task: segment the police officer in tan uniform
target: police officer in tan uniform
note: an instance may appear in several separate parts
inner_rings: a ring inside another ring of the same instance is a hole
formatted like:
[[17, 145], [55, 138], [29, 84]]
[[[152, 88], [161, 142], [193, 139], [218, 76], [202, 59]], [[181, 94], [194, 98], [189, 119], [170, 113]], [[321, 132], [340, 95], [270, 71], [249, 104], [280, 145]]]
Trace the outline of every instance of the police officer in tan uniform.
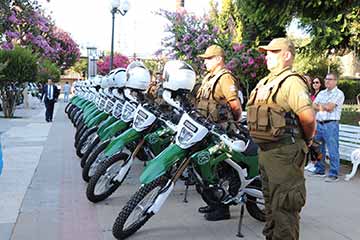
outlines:
[[[238, 94], [239, 88], [238, 89], [239, 84], [230, 71], [225, 68], [224, 51], [219, 45], [212, 45], [206, 49], [205, 53], [198, 56], [204, 59], [204, 62], [208, 73], [203, 80], [196, 97], [196, 106], [199, 112], [213, 121], [222, 125], [227, 129], [229, 126], [229, 121], [239, 121], [241, 118], [242, 109]], [[230, 218], [229, 205], [208, 206], [199, 208], [199, 213], [205, 213], [205, 218], [210, 221], [216, 221]]]
[[275, 38], [268, 45], [259, 47], [260, 52], [266, 52], [267, 66], [270, 71], [269, 75], [261, 79], [251, 94], [247, 106], [247, 120], [250, 133], [254, 140], [259, 146], [259, 164], [265, 201], [266, 223], [263, 233], [267, 240], [294, 240], [299, 239], [299, 214], [305, 203], [306, 195], [304, 172], [305, 157], [315, 132], [315, 116], [306, 81], [302, 76], [291, 70], [295, 54], [295, 47], [290, 40], [283, 38]]

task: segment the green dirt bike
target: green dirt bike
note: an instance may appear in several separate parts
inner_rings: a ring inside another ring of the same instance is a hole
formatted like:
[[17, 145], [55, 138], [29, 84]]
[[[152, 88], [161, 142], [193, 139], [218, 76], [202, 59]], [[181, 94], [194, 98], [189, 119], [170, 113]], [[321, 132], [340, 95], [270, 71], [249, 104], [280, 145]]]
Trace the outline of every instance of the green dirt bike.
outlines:
[[117, 118], [113, 113], [114, 110], [118, 112], [123, 109], [122, 108], [124, 100], [120, 101], [114, 97], [111, 98], [108, 98], [105, 104], [104, 111], [105, 114], [102, 113], [95, 116], [91, 122], [87, 125], [87, 129], [79, 138], [78, 142], [76, 146], [76, 153], [78, 157], [82, 158], [82, 167], [84, 166], [83, 164], [86, 160], [90, 153], [93, 147], [95, 147], [100, 141], [99, 135], [103, 130], [111, 125], [119, 119], [119, 113]]
[[[93, 202], [98, 202], [103, 200], [110, 196], [122, 183], [129, 172], [135, 158], [136, 157], [142, 161], [147, 161], [153, 158], [164, 149], [171, 141], [176, 129], [176, 125], [171, 122], [175, 120], [176, 113], [172, 111], [168, 113], [162, 113], [158, 105], [152, 104], [139, 104], [135, 112], [132, 127], [127, 130], [112, 141], [104, 152], [104, 155], [108, 157], [106, 161], [102, 162], [98, 165], [94, 174], [91, 178], [87, 187], [86, 195], [89, 200]], [[130, 150], [130, 154], [123, 152], [124, 147]]]
[[86, 138], [82, 139], [78, 146], [79, 150], [82, 155], [81, 160], [81, 166], [83, 169], [90, 155], [97, 149], [99, 145], [115, 136], [123, 131], [128, 128], [129, 124], [128, 122], [124, 122], [121, 118], [123, 107], [126, 100], [116, 100], [113, 107], [112, 112], [112, 116], [108, 117], [105, 121], [101, 122], [97, 128], [97, 130], [93, 132]]
[[[88, 182], [94, 174], [99, 164], [107, 159], [112, 156], [114, 152], [109, 154], [109, 149], [113, 149], [115, 147], [114, 144], [119, 144], [122, 134], [131, 137], [131, 132], [125, 131], [129, 128], [134, 116], [135, 111], [137, 106], [136, 102], [125, 101], [122, 108], [122, 112], [119, 120], [116, 121], [99, 133], [99, 137], [100, 141], [94, 147], [86, 160], [82, 159], [83, 167], [82, 173], [82, 177], [84, 181]], [[123, 149], [119, 148], [119, 152]]]
[[250, 139], [245, 128], [240, 128], [236, 134], [228, 136], [215, 124], [210, 122], [195, 111], [183, 114], [177, 127], [177, 133], [173, 143], [148, 163], [140, 177], [142, 185], [126, 204], [117, 217], [113, 226], [113, 235], [118, 239], [124, 239], [132, 235], [139, 229], [153, 216], [157, 213], [172, 191], [177, 180], [183, 175], [187, 168], [189, 175], [196, 183], [196, 188], [205, 200], [225, 204], [241, 204], [242, 214], [245, 205], [250, 215], [260, 221], [265, 221], [264, 207], [258, 168], [258, 164], [256, 152], [257, 147]]

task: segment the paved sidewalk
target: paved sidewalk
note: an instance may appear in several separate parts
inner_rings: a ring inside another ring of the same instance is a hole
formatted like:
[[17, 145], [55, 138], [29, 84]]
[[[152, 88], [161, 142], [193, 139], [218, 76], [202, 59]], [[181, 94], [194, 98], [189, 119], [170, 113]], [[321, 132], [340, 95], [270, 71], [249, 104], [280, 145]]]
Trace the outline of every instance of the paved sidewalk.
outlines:
[[9, 239], [14, 225], [16, 222], [23, 199], [28, 188], [41, 155], [45, 141], [46, 141], [51, 124], [44, 121], [45, 110], [43, 106], [39, 105], [34, 109], [28, 109], [18, 108], [15, 113], [15, 116], [20, 118], [10, 119], [0, 119], [0, 130], [4, 132], [1, 136], [4, 166], [2, 175], [0, 177], [0, 188], [1, 192], [0, 199], [0, 239]]
[[[48, 137], [42, 151], [38, 165], [28, 188], [10, 238], [5, 236], [0, 228], [0, 239], [25, 240], [78, 240], [82, 239], [93, 240], [108, 240], [113, 239], [111, 231], [114, 220], [121, 209], [138, 187], [138, 178], [142, 168], [142, 163], [138, 162], [132, 169], [128, 177], [118, 191], [106, 201], [96, 204], [89, 203], [85, 195], [86, 186], [81, 177], [81, 168], [73, 146], [74, 136], [74, 128], [63, 112], [65, 104], [58, 104], [59, 108], [54, 122], [50, 128]], [[360, 179], [359, 174], [349, 182], [342, 181], [330, 184], [319, 178], [307, 177], [308, 200], [306, 206], [302, 212], [301, 227], [301, 240], [325, 239], [330, 240], [359, 240], [360, 232], [358, 221], [360, 214], [360, 207], [358, 203], [360, 198]], [[208, 222], [204, 220], [202, 215], [197, 213], [197, 208], [204, 204], [194, 189], [190, 190], [188, 204], [183, 203], [183, 187], [180, 181], [160, 212], [155, 216], [141, 229], [129, 239], [140, 240], [176, 240], [191, 239], [202, 240], [237, 239], [236, 234], [239, 215], [239, 207], [231, 207], [232, 218], [226, 221], [216, 222]], [[256, 240], [263, 239], [261, 231], [264, 224], [252, 219], [245, 210], [243, 232], [246, 240]], [[24, 147], [20, 141], [17, 146], [27, 158], [37, 158], [35, 152], [41, 149], [32, 149], [31, 154], [20, 147]], [[40, 134], [31, 139], [32, 143], [40, 143], [44, 136]], [[350, 172], [349, 166], [342, 166], [342, 173]], [[42, 147], [37, 145], [31, 145], [26, 147]]]

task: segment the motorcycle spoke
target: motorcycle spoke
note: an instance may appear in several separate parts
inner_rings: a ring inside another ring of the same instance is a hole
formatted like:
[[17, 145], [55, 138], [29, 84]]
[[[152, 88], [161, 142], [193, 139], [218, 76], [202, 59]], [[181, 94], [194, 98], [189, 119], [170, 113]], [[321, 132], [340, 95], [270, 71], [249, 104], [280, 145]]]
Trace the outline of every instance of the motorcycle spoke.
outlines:
[[146, 213], [149, 208], [153, 205], [158, 194], [161, 189], [161, 187], [159, 186], [151, 191], [142, 201], [138, 203], [138, 204], [134, 209], [128, 218], [124, 225], [124, 229], [131, 228], [131, 226], [141, 221], [147, 216]]
[[103, 153], [100, 153], [96, 160], [91, 164], [89, 171], [89, 175], [90, 177], [94, 175], [98, 166], [101, 162], [104, 162], [107, 158], [105, 154], [105, 152], [101, 152]]
[[114, 183], [113, 179], [117, 176], [122, 166], [123, 162], [124, 161], [118, 161], [110, 166], [107, 170], [104, 175], [101, 176], [95, 187], [94, 191], [95, 195], [99, 195], [104, 193], [108, 191], [114, 184]]

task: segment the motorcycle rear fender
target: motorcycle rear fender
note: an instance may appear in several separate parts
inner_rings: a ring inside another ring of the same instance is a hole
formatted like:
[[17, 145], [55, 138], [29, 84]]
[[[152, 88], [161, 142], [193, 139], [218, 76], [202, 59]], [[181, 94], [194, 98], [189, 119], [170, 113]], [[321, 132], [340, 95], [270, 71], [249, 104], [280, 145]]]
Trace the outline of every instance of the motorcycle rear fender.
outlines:
[[175, 144], [171, 144], [158, 155], [155, 158], [148, 162], [148, 163], [144, 169], [140, 177], [140, 182], [143, 184], [147, 184], [151, 182], [166, 173], [170, 168], [173, 165], [179, 160], [183, 159], [186, 155], [187, 151], [181, 148], [177, 145]]
[[114, 136], [119, 132], [121, 132], [128, 128], [129, 125], [130, 124], [120, 120], [117, 120], [109, 126], [104, 129], [101, 131], [98, 130], [98, 134], [101, 140], [101, 142], [105, 141], [113, 137]]
[[104, 152], [106, 157], [109, 157], [120, 151], [122, 151], [125, 146], [130, 143], [141, 138], [142, 136], [142, 134], [134, 129], [132, 128], [130, 128], [111, 141], [107, 147]]
[[100, 133], [106, 128], [114, 123], [117, 119], [115, 117], [111, 116], [106, 119], [106, 120], [99, 124], [97, 132], [99, 136], [99, 132]]
[[103, 112], [101, 113], [89, 121], [87, 125], [90, 129], [91, 128], [98, 125], [103, 121], [107, 119], [110, 116], [107, 113]]

